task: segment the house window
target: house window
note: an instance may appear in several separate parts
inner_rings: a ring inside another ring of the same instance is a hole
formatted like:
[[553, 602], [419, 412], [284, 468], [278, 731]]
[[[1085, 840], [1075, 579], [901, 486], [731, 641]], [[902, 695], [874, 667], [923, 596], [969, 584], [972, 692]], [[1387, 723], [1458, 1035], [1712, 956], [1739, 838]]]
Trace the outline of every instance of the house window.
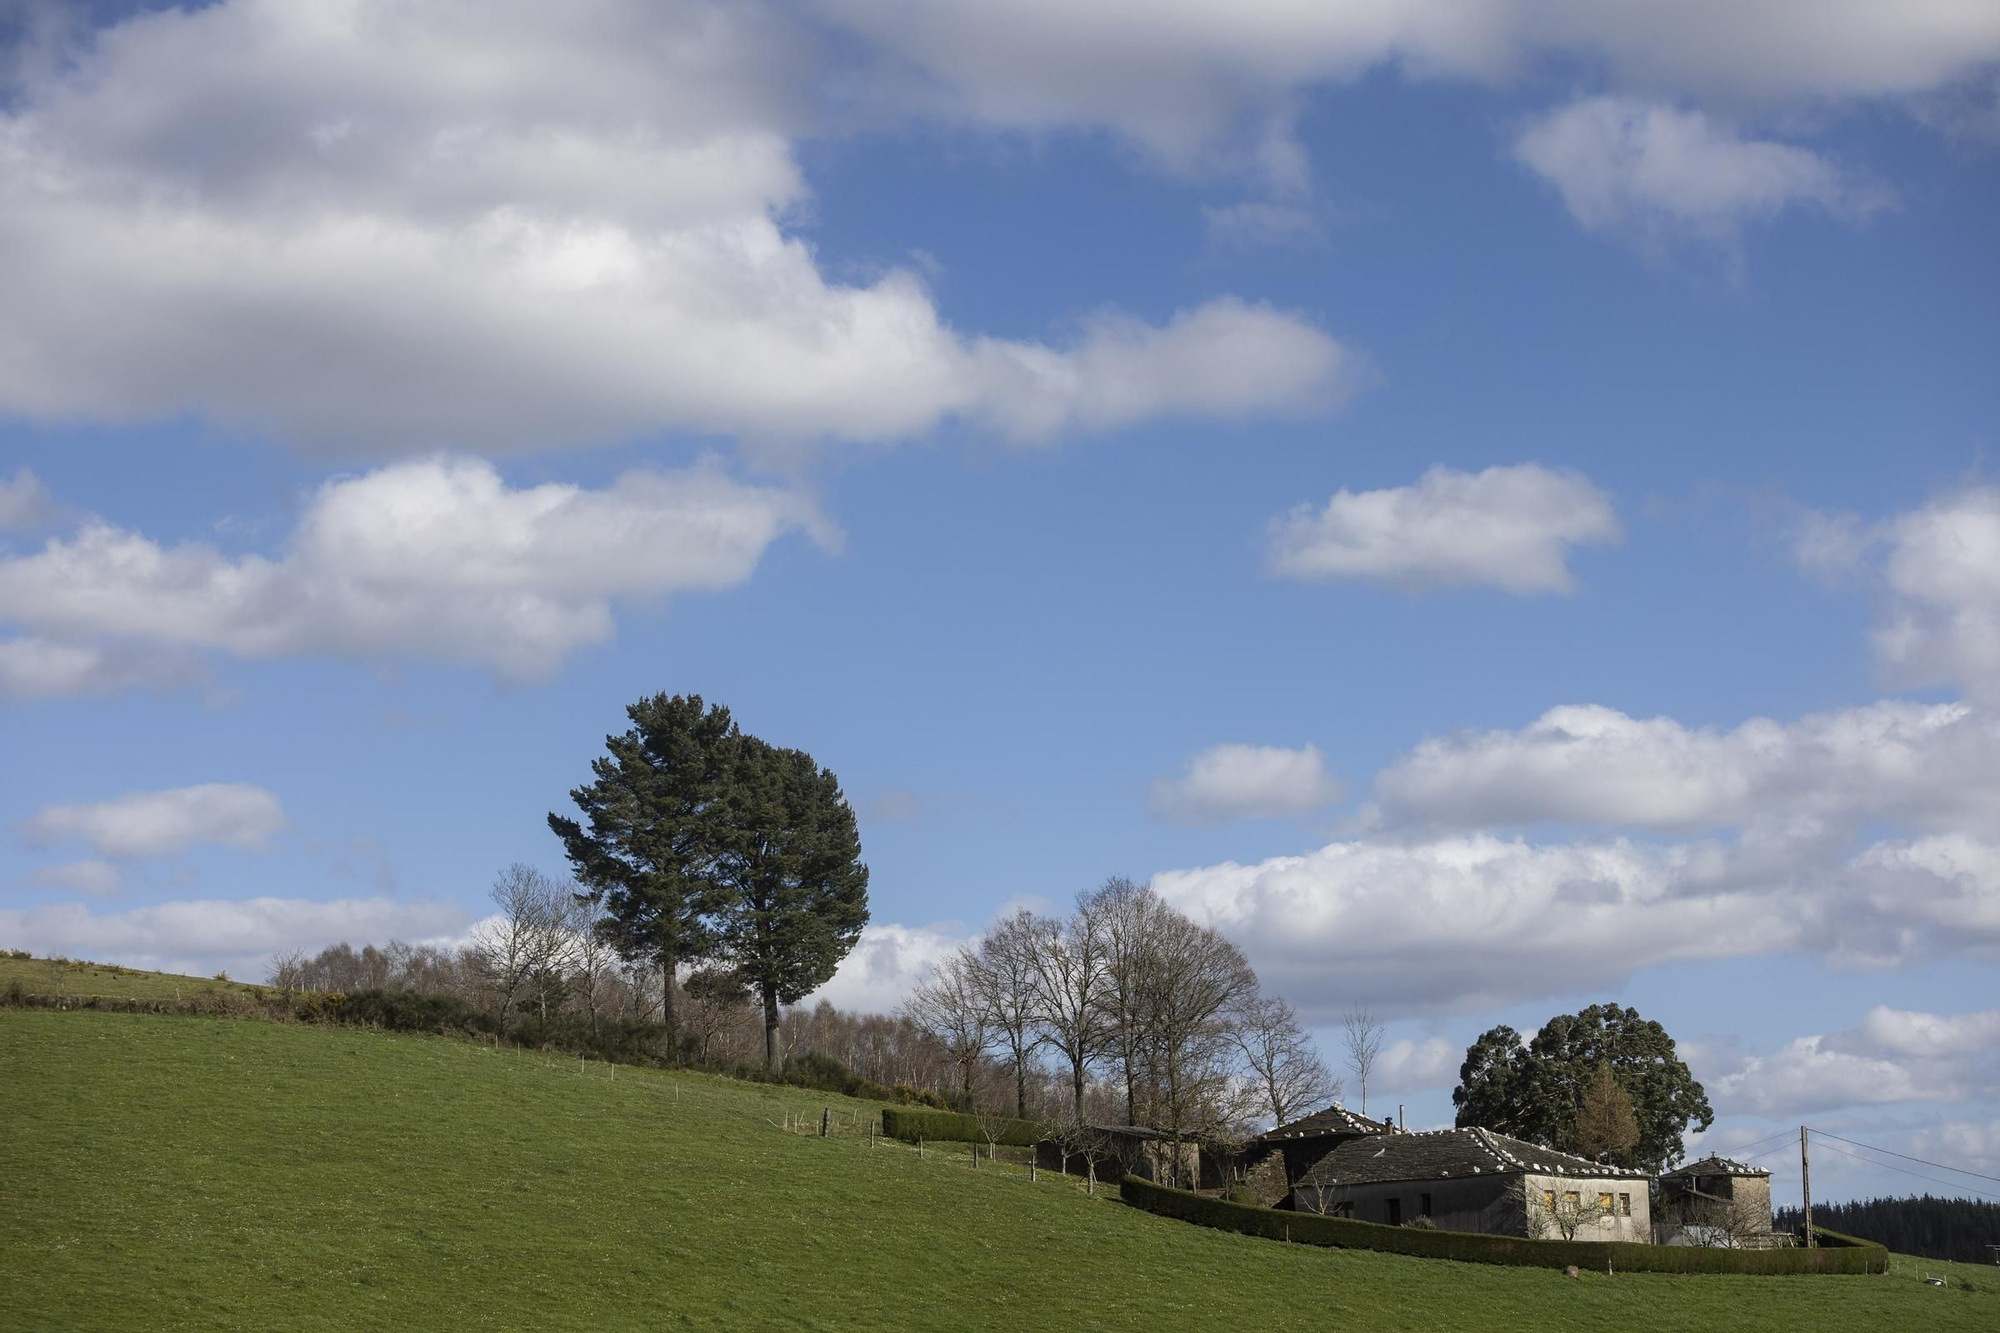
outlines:
[[1631, 1217], [1631, 1194], [1621, 1192], [1618, 1196], [1618, 1215], [1626, 1217]]
[[1598, 1195], [1598, 1207], [1602, 1213], [1610, 1216], [1613, 1212], [1613, 1195], [1608, 1192], [1603, 1192]]
[[1563, 1196], [1564, 1207], [1573, 1211], [1580, 1208], [1580, 1194], [1575, 1191], [1566, 1191]]
[[1420, 1211], [1421, 1215], [1428, 1217], [1433, 1215], [1432, 1195], [1427, 1192], [1420, 1194]]
[[1386, 1211], [1386, 1220], [1389, 1225], [1400, 1225], [1402, 1220], [1401, 1198], [1391, 1198], [1385, 1201]]
[[1333, 1204], [1331, 1215], [1337, 1217], [1352, 1218], [1354, 1213], [1354, 1206], [1352, 1200], [1343, 1200]]
[[1556, 1208], [1556, 1198], [1554, 1190], [1543, 1190], [1543, 1197], [1546, 1211], [1553, 1213]]

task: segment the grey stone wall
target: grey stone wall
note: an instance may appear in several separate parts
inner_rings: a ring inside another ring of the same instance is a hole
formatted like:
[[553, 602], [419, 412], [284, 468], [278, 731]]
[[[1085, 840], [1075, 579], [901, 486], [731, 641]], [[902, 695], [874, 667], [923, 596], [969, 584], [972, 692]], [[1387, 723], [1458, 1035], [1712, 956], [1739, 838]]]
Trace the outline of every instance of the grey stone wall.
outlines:
[[[1557, 1239], [1562, 1234], [1549, 1218], [1537, 1216], [1534, 1227], [1520, 1205], [1517, 1184], [1523, 1177], [1511, 1174], [1333, 1187], [1300, 1186], [1293, 1192], [1297, 1211], [1351, 1216], [1358, 1220], [1389, 1224], [1406, 1223], [1427, 1214], [1439, 1229]], [[1609, 1193], [1613, 1202], [1611, 1216], [1581, 1226], [1573, 1239], [1581, 1241], [1652, 1241], [1648, 1183], [1645, 1179], [1530, 1175], [1525, 1178], [1531, 1207], [1537, 1212], [1545, 1191], [1553, 1191], [1560, 1206], [1565, 1194], [1574, 1192], [1583, 1200]]]

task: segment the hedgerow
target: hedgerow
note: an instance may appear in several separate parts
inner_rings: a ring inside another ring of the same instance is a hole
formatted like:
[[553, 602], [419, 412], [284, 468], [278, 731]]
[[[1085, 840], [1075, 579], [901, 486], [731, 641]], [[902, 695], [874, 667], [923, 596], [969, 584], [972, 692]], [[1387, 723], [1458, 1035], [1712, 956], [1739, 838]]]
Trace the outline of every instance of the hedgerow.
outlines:
[[[888, 1137], [914, 1142], [920, 1138], [929, 1141], [987, 1142], [987, 1136], [976, 1117], [969, 1114], [909, 1108], [886, 1108], [883, 1113], [883, 1131]], [[1010, 1118], [999, 1121], [995, 1142], [1012, 1146], [1031, 1146], [1044, 1137], [1035, 1122]]]
[[1858, 1274], [1886, 1272], [1888, 1252], [1879, 1245], [1815, 1227], [1819, 1248], [1752, 1250], [1654, 1245], [1630, 1242], [1573, 1242], [1403, 1227], [1229, 1203], [1127, 1176], [1120, 1183], [1121, 1197], [1130, 1204], [1157, 1214], [1223, 1230], [1298, 1243], [1514, 1266], [1596, 1268], [1607, 1264], [1624, 1272], [1772, 1274]]

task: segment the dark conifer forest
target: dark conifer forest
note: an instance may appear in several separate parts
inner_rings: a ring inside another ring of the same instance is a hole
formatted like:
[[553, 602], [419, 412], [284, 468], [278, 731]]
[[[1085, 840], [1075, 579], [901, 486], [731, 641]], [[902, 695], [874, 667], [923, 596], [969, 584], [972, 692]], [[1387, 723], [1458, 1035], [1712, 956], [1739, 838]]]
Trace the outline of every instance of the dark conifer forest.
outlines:
[[[2000, 1204], [1959, 1198], [1943, 1198], [1927, 1195], [1814, 1205], [1814, 1225], [1881, 1243], [1895, 1252], [1941, 1260], [1992, 1263], [1995, 1253], [1986, 1246], [2000, 1244]], [[1798, 1231], [1804, 1223], [1799, 1208], [1782, 1208], [1774, 1213], [1774, 1226], [1781, 1231]]]

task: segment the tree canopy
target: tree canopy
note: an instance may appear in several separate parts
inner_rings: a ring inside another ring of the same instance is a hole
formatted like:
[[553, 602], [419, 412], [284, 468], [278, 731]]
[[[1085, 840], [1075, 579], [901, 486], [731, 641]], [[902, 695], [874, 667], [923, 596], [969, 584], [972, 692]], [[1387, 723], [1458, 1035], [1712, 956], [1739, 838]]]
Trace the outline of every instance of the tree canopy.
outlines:
[[606, 932], [625, 956], [655, 962], [667, 979], [662, 1017], [676, 1051], [679, 1033], [671, 980], [682, 965], [721, 956], [764, 1000], [768, 1060], [773, 1058], [778, 1005], [793, 1003], [830, 978], [867, 921], [865, 867], [853, 815], [834, 776], [801, 750], [781, 749], [742, 732], [723, 705], [707, 706], [701, 697], [660, 694], [628, 706], [629, 730], [606, 738], [607, 754], [592, 761], [593, 781], [570, 792], [584, 821], [550, 813], [548, 826], [561, 839], [579, 882], [607, 908]]
[[[1714, 1121], [1704, 1090], [1677, 1055], [1674, 1041], [1657, 1022], [1644, 1019], [1633, 1009], [1606, 1003], [1549, 1019], [1529, 1042], [1505, 1024], [1488, 1030], [1469, 1047], [1453, 1097], [1459, 1126], [1482, 1126], [1553, 1148], [1595, 1156], [1604, 1151], [1618, 1164], [1658, 1172], [1684, 1157], [1683, 1133], [1689, 1126], [1706, 1131]], [[1606, 1134], [1606, 1119], [1618, 1120], [1619, 1100], [1628, 1101], [1637, 1136], [1628, 1148], [1617, 1147], [1625, 1133]], [[1592, 1082], [1601, 1082], [1593, 1098]]]

